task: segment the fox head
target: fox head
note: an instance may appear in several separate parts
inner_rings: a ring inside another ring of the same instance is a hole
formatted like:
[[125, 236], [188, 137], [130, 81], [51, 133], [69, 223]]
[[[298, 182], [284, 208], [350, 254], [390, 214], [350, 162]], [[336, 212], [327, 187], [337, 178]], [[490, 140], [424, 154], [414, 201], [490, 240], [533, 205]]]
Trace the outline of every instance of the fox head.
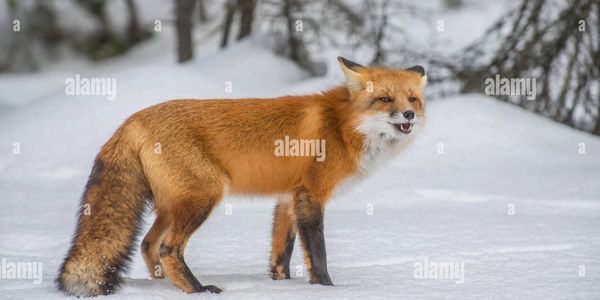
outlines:
[[418, 65], [407, 69], [397, 69], [377, 67], [366, 67], [338, 56], [338, 61], [346, 79], [346, 84], [350, 94], [353, 109], [359, 116], [358, 130], [369, 137], [385, 138], [393, 141], [407, 137], [416, 129], [421, 126], [424, 118], [424, 109], [425, 101], [422, 90], [427, 81], [424, 68]]

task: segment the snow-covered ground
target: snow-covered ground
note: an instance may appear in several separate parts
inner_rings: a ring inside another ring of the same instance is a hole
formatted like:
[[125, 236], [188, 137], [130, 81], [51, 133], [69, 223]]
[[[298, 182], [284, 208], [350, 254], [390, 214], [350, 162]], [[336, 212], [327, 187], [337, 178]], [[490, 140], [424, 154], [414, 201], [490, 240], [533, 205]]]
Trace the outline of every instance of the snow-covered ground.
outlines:
[[[273, 201], [269, 199], [226, 198], [190, 242], [185, 255], [188, 263], [201, 282], [225, 288], [221, 295], [186, 295], [166, 280], [148, 280], [144, 264], [138, 251], [124, 286], [111, 299], [269, 299], [340, 299], [344, 298], [417, 299], [451, 298], [456, 299], [600, 299], [600, 139], [555, 123], [522, 110], [479, 95], [464, 95], [429, 102], [426, 128], [414, 145], [383, 169], [350, 192], [340, 195], [328, 205], [325, 228], [330, 272], [336, 287], [309, 286], [298, 243], [292, 261], [292, 280], [272, 281], [267, 274]], [[68, 248], [75, 223], [75, 211], [96, 151], [128, 115], [152, 104], [175, 98], [256, 97], [315, 91], [340, 83], [340, 77], [309, 79], [295, 65], [261, 48], [256, 40], [235, 45], [223, 52], [201, 48], [195, 60], [183, 66], [175, 65], [172, 51], [165, 51], [173, 42], [167, 33], [139, 47], [132, 53], [99, 66], [82, 63], [55, 66], [39, 74], [23, 76], [0, 76], [0, 102], [5, 108], [0, 114], [0, 257], [7, 262], [41, 262], [43, 269], [43, 281], [0, 279], [0, 299], [57, 299], [65, 297], [53, 286], [57, 269]], [[65, 96], [65, 80], [78, 74], [84, 77], [108, 77], [117, 79], [117, 98], [111, 101], [102, 96]], [[464, 267], [464, 277], [420, 279], [417, 272], [427, 259], [426, 271], [436, 263], [454, 263]], [[225, 93], [230, 81], [233, 93]], [[148, 214], [146, 228], [154, 217]]]

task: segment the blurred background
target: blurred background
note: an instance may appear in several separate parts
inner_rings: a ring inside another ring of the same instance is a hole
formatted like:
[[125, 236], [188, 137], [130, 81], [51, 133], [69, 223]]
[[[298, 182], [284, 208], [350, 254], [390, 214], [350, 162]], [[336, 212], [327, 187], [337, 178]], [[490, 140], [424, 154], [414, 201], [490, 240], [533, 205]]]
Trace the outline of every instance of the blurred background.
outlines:
[[522, 97], [500, 96], [500, 100], [513, 103], [572, 127], [600, 135], [599, 73], [600, 69], [599, 2], [591, 0], [566, 1], [543, 0], [496, 1], [492, 3], [464, 0], [405, 1], [399, 0], [177, 0], [169, 1], [109, 0], [74, 0], [26, 1], [4, 0], [0, 12], [0, 71], [4, 73], [44, 71], [50, 64], [75, 60], [89, 60], [98, 64], [126, 54], [139, 45], [157, 38], [164, 31], [175, 31], [170, 47], [164, 49], [175, 63], [185, 63], [193, 58], [197, 47], [208, 45], [224, 49], [244, 39], [258, 40], [271, 51], [292, 61], [304, 70], [308, 76], [323, 76], [333, 67], [332, 58], [341, 53], [369, 65], [405, 66], [413, 62], [428, 65], [429, 78], [437, 93], [483, 92], [483, 79], [498, 74], [512, 78], [537, 77], [537, 101], [528, 101]]
[[[226, 197], [190, 241], [185, 254], [188, 265], [201, 282], [222, 287], [225, 293], [211, 296], [232, 299], [355, 299], [600, 299], [600, 94], [600, 2], [596, 0], [423, 0], [0, 0], [0, 272], [10, 263], [31, 262], [44, 266], [41, 281], [0, 275], [0, 299], [64, 299], [53, 284], [59, 265], [70, 244], [80, 197], [97, 151], [130, 114], [146, 107], [175, 98], [207, 99], [261, 97], [315, 93], [344, 83], [335, 57], [342, 56], [365, 65], [381, 65], [400, 68], [421, 64], [428, 73], [426, 125], [410, 147], [348, 193], [336, 196], [328, 205], [325, 220], [328, 262], [334, 288], [309, 285], [298, 241], [291, 261], [292, 279], [276, 283], [267, 276], [273, 203], [262, 197]], [[195, 299], [206, 295], [185, 295], [167, 281], [150, 280], [138, 250], [124, 284], [112, 299]], [[427, 262], [464, 264], [463, 278], [418, 277], [414, 268]], [[504, 91], [495, 87], [504, 80], [524, 80], [534, 92], [530, 97], [513, 85]], [[142, 232], [147, 231], [155, 216], [149, 209]], [[94, 81], [100, 89], [83, 89]]]

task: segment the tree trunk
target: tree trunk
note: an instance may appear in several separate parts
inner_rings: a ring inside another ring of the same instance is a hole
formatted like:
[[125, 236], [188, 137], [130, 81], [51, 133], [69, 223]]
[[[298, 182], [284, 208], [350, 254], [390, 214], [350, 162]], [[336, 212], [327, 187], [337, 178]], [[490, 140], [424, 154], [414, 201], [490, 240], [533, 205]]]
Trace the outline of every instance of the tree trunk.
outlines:
[[294, 61], [300, 63], [299, 50], [301, 43], [298, 39], [295, 34], [295, 30], [294, 21], [292, 16], [292, 12], [295, 5], [295, 0], [285, 0], [282, 13], [283, 17], [286, 18], [286, 25], [288, 33], [289, 57]]
[[192, 59], [193, 55], [192, 30], [192, 25], [193, 26], [191, 17], [195, 0], [176, 0], [176, 28], [177, 32], [178, 52], [178, 62], [184, 62]]
[[225, 4], [226, 13], [223, 25], [223, 31], [221, 44], [221, 48], [225, 48], [227, 46], [231, 29], [231, 27], [236, 10], [236, 5], [235, 1], [231, 0], [228, 0]]
[[200, 23], [204, 23], [208, 21], [208, 18], [206, 13], [206, 9], [205, 5], [204, 0], [198, 0], [197, 3], [198, 7], [199, 19]]
[[129, 20], [127, 31], [128, 40], [130, 44], [135, 44], [139, 42], [143, 39], [143, 32], [139, 24], [137, 12], [137, 8], [133, 0], [125, 0], [126, 3]]
[[600, 104], [599, 102], [598, 106], [596, 118], [596, 122], [593, 130], [592, 131], [593, 134], [600, 136]]
[[254, 11], [256, 3], [255, 0], [240, 0], [240, 6], [241, 17], [239, 31], [237, 38], [238, 41], [245, 37], [251, 34], [252, 26], [254, 19]]

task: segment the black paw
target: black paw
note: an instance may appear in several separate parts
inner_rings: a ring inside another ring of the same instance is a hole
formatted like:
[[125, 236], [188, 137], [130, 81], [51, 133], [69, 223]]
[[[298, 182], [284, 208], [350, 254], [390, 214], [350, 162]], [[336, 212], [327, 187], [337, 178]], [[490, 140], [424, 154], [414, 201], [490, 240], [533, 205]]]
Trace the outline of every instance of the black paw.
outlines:
[[310, 283], [311, 284], [318, 284], [326, 286], [334, 286], [334, 285], [328, 275], [323, 275], [325, 276], [315, 277], [311, 278]]
[[218, 294], [222, 292], [223, 290], [213, 285], [206, 285], [204, 286], [203, 286], [201, 291], [199, 292], [208, 292]]
[[334, 284], [330, 281], [332, 280], [327, 280], [329, 281], [325, 281], [319, 282], [320, 285], [329, 286], [334, 286]]

